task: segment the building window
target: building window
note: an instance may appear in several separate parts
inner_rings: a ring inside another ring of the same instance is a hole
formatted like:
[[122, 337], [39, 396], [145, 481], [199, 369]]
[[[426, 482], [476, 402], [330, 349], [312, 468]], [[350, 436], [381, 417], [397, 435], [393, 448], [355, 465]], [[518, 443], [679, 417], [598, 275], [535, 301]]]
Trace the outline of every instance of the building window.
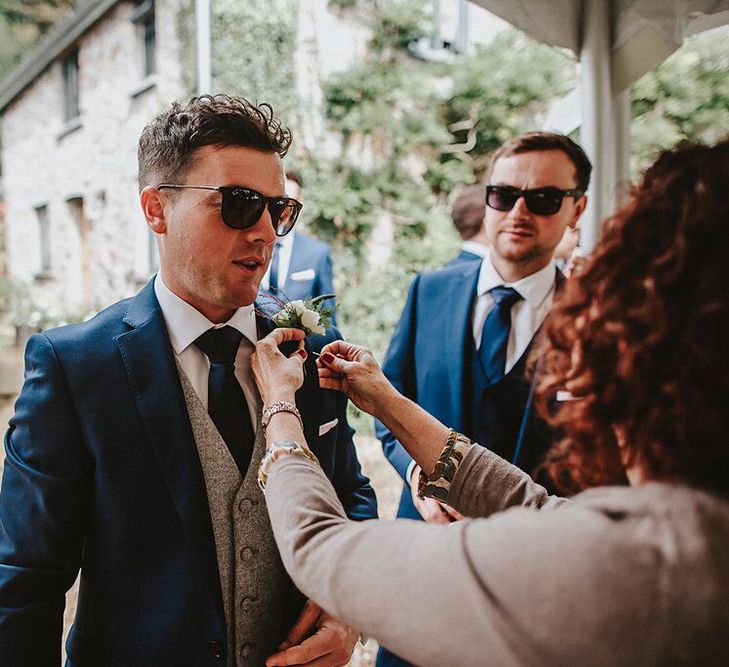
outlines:
[[35, 208], [36, 217], [38, 222], [40, 259], [39, 272], [40, 275], [46, 275], [50, 273], [52, 268], [50, 234], [50, 222], [48, 214], [48, 209], [46, 205], [42, 205]]
[[81, 302], [87, 307], [91, 302], [91, 282], [90, 259], [90, 225], [86, 214], [83, 197], [79, 195], [73, 195], [67, 199], [67, 202], [71, 216], [78, 232], [80, 256], [81, 294]]
[[68, 122], [77, 118], [80, 114], [79, 99], [79, 73], [78, 50], [74, 50], [62, 63], [64, 94], [64, 121]]
[[138, 0], [131, 20], [136, 25], [141, 58], [141, 73], [143, 78], [147, 78], [156, 72], [156, 42], [155, 19], [155, 9], [154, 0]]

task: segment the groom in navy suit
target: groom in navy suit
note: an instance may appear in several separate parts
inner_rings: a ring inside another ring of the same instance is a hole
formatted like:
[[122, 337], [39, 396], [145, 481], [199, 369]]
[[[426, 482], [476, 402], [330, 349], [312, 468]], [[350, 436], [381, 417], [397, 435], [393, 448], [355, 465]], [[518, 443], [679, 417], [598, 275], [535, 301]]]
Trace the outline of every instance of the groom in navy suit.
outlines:
[[[485, 229], [490, 248], [483, 261], [460, 263], [429, 274], [419, 275], [412, 283], [403, 312], [384, 361], [383, 370], [395, 387], [444, 423], [532, 473], [551, 443], [550, 435], [533, 414], [525, 366], [536, 335], [563, 279], [553, 263], [553, 253], [567, 227], [574, 227], [585, 208], [591, 165], [583, 150], [564, 135], [532, 132], [505, 143], [494, 155], [486, 193]], [[452, 510], [432, 499], [420, 500], [416, 494], [419, 470], [410, 456], [383, 424], [375, 423], [386, 456], [405, 481], [397, 516], [443, 523], [458, 518]], [[377, 665], [402, 665], [407, 663], [381, 649]]]
[[[33, 336], [27, 345], [25, 381], [5, 438], [6, 456], [0, 500], [0, 665], [59, 665], [64, 596], [81, 570], [77, 613], [66, 646], [70, 666], [143, 666], [260, 665], [285, 640], [304, 604], [280, 564], [255, 476], [263, 441], [258, 424], [262, 408], [249, 365], [253, 345], [272, 325], [255, 311], [254, 301], [277, 235], [288, 233], [301, 206], [285, 194], [281, 160], [290, 145], [290, 133], [273, 118], [267, 105], [255, 106], [239, 98], [204, 96], [165, 111], [144, 129], [139, 145], [140, 200], [147, 223], [158, 238], [161, 271], [137, 296], [117, 303], [89, 321]], [[357, 462], [344, 404], [334, 392], [320, 391], [313, 356], [309, 355], [305, 384], [296, 396], [307, 440], [334, 484], [350, 518], [376, 517], [375, 497]], [[297, 645], [315, 628], [304, 650], [319, 664], [335, 664], [333, 656], [353, 649], [357, 633], [310, 604], [304, 608], [301, 626], [288, 643]]]

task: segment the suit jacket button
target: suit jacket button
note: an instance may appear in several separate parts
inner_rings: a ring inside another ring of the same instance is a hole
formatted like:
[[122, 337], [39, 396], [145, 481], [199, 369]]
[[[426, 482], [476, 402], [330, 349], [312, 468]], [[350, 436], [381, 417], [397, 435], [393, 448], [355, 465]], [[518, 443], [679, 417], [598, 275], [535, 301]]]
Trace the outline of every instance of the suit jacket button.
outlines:
[[223, 650], [222, 645], [218, 640], [213, 640], [209, 642], [208, 647], [210, 651], [215, 658], [223, 658]]
[[253, 504], [251, 500], [247, 498], [243, 498], [239, 503], [238, 507], [241, 512], [247, 513], [251, 511]]
[[250, 643], [244, 643], [241, 647], [240, 652], [241, 656], [246, 656], [250, 655], [253, 650], [254, 646], [254, 644]]
[[245, 561], [246, 561], [250, 560], [253, 556], [254, 553], [252, 549], [248, 547], [244, 547], [246, 548], [241, 549], [240, 554], [241, 559]]

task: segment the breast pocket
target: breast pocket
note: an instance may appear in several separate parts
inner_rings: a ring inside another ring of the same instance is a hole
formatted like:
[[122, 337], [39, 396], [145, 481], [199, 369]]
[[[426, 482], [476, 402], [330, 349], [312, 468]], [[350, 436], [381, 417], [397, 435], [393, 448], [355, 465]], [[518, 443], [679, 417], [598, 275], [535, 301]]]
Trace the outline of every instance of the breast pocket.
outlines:
[[319, 431], [318, 435], [321, 437], [334, 430], [338, 424], [338, 418], [335, 418], [332, 420], [324, 423], [319, 426]]
[[307, 281], [315, 279], [316, 274], [315, 270], [312, 268], [309, 269], [303, 270], [291, 273], [289, 277], [291, 281]]

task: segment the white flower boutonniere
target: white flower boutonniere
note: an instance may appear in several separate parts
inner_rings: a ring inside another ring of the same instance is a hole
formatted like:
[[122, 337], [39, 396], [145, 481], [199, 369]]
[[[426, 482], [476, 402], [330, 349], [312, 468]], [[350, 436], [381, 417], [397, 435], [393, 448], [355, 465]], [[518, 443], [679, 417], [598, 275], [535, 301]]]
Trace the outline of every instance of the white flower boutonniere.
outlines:
[[278, 328], [293, 328], [302, 330], [308, 335], [323, 335], [326, 329], [332, 326], [331, 316], [333, 309], [322, 304], [326, 301], [336, 297], [332, 294], [326, 294], [312, 299], [296, 300], [283, 304], [280, 310], [270, 318]]

